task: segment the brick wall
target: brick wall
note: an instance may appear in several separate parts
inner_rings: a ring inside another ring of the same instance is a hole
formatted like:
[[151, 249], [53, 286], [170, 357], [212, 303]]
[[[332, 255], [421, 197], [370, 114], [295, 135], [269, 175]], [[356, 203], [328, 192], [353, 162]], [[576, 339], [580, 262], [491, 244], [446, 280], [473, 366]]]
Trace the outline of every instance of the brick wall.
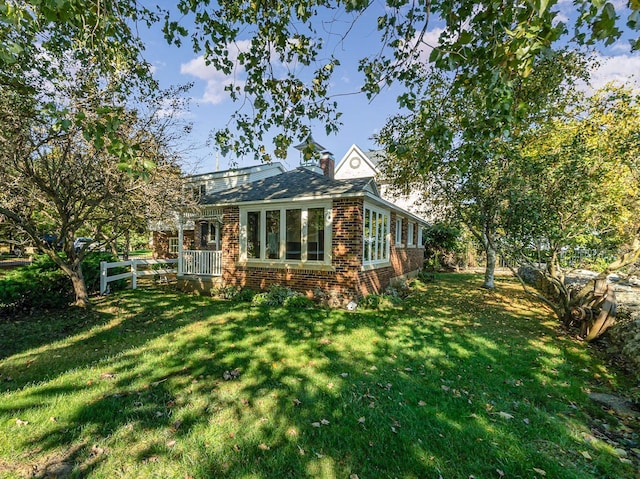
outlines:
[[[176, 258], [177, 254], [173, 253], [169, 253], [169, 238], [178, 237], [178, 231], [153, 231], [153, 256], [157, 258]], [[189, 249], [193, 247], [194, 241], [194, 232], [191, 230], [183, 231], [183, 249]]]
[[407, 248], [408, 221], [404, 217], [402, 223], [402, 244], [396, 247], [395, 232], [396, 221], [397, 215], [392, 211], [390, 217], [391, 236], [390, 255], [390, 266], [382, 267], [363, 271], [359, 271], [357, 279], [359, 286], [359, 292], [361, 295], [372, 294], [380, 294], [388, 287], [392, 279], [399, 276], [406, 275], [419, 269], [423, 266], [424, 249], [413, 247]]

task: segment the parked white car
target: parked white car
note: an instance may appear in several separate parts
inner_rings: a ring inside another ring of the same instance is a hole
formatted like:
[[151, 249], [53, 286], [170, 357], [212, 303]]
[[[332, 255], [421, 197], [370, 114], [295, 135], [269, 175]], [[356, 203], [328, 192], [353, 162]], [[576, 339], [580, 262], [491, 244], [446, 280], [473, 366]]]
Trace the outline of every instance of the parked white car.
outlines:
[[97, 247], [97, 243], [95, 243], [93, 239], [88, 237], [78, 237], [74, 242], [74, 250], [77, 252], [81, 251], [85, 247], [89, 250], [95, 249]]

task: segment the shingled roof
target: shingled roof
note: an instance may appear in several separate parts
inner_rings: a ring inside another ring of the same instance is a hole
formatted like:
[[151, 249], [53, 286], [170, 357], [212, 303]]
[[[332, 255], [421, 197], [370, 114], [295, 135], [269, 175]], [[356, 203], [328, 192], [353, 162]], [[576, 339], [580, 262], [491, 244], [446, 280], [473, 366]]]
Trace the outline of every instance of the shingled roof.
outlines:
[[372, 163], [373, 165], [377, 167], [380, 162], [386, 157], [386, 154], [384, 150], [368, 150], [370, 151], [363, 152]]
[[299, 167], [294, 170], [286, 172], [237, 187], [213, 193], [202, 198], [201, 204], [215, 205], [220, 204], [230, 204], [270, 200], [304, 198], [314, 197], [353, 196], [366, 191], [375, 191], [375, 185], [373, 189], [367, 187], [374, 180], [370, 178], [360, 178], [340, 180], [332, 179], [303, 167]]

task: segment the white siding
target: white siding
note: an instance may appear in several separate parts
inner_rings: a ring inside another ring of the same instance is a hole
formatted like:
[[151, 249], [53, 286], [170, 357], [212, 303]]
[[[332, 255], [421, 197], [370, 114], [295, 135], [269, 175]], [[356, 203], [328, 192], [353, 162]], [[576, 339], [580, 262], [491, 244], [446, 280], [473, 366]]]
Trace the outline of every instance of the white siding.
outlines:
[[353, 145], [339, 163], [335, 171], [335, 179], [348, 179], [368, 177], [375, 177], [377, 172], [375, 167], [360, 148], [355, 145]]
[[218, 172], [213, 172], [194, 176], [187, 179], [188, 185], [190, 188], [194, 186], [204, 184], [206, 187], [206, 194], [209, 194], [231, 188], [279, 174], [285, 171], [284, 167], [279, 163], [265, 165], [259, 165], [252, 167], [235, 170], [229, 170]]

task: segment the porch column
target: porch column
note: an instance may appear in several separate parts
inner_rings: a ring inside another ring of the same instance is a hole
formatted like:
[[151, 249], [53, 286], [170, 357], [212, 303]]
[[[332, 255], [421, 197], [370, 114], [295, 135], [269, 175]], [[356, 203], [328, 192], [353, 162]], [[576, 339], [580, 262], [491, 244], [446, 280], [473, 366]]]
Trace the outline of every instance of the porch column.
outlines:
[[182, 213], [179, 213], [179, 217], [178, 222], [179, 226], [178, 233], [178, 261], [177, 276], [179, 277], [183, 275], [183, 217]]

